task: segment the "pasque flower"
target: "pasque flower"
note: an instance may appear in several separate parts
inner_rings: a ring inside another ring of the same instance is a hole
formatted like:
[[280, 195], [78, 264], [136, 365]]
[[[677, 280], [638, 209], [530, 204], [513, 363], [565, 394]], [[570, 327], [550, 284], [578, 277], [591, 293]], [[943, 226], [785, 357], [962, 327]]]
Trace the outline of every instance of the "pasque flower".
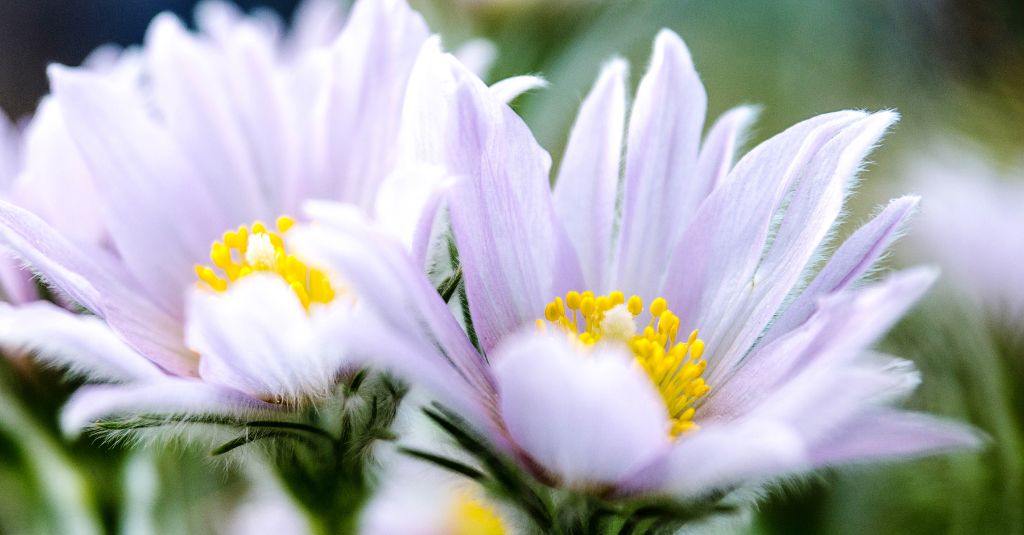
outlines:
[[[907, 172], [911, 185], [926, 195], [919, 231], [914, 236], [916, 257], [932, 259], [940, 263], [952, 284], [960, 289], [960, 293], [982, 307], [995, 320], [1009, 328], [1018, 338], [1024, 335], [1024, 275], [1018, 267], [1024, 255], [1024, 242], [1019, 238], [1024, 230], [1024, 182], [1024, 168], [1000, 170], [996, 164], [985, 157], [981, 150], [962, 140], [949, 140], [909, 162]], [[957, 212], [973, 214], [967, 218], [950, 217]]]
[[[826, 465], [905, 456], [977, 443], [976, 435], [959, 425], [888, 407], [913, 389], [919, 378], [909, 362], [867, 350], [927, 289], [936, 275], [931, 269], [910, 269], [864, 287], [855, 286], [881, 256], [918, 202], [913, 196], [895, 199], [818, 264], [863, 160], [896, 118], [894, 113], [837, 112], [808, 119], [760, 144], [732, 165], [753, 111], [745, 106], [728, 112], [702, 137], [706, 96], [684, 43], [665, 30], [656, 38], [652, 62], [640, 85], [630, 113], [624, 163], [620, 159], [626, 111], [626, 65], [618, 59], [608, 63], [582, 105], [552, 191], [548, 188], [550, 160], [521, 120], [470, 73], [435, 49], [425, 49], [412, 75], [402, 133], [410, 142], [406, 156], [456, 177], [446, 200], [468, 310], [464, 332], [439, 295], [402, 248], [343, 210], [319, 203], [309, 209], [321, 225], [302, 231], [300, 249], [344, 275], [367, 308], [375, 310], [341, 327], [349, 348], [432, 388], [446, 409], [431, 412], [440, 421], [464, 420], [491, 445], [544, 485], [608, 497], [670, 496], [685, 501], [717, 496], [741, 486]], [[545, 530], [564, 517], [533, 512]]]
[[119, 380], [128, 384], [81, 388], [63, 415], [69, 430], [112, 412], [212, 412], [275, 409], [280, 401], [296, 402], [331, 392], [340, 370], [339, 356], [312, 344], [319, 318], [346, 310], [343, 293], [318, 270], [289, 253], [286, 233], [303, 198], [330, 198], [373, 207], [375, 190], [392, 168], [391, 142], [401, 110], [408, 72], [429, 32], [420, 17], [400, 1], [368, 0], [355, 5], [344, 31], [327, 46], [289, 46], [265, 23], [240, 18], [222, 3], [199, 9], [202, 34], [190, 34], [173, 15], [158, 15], [149, 29], [140, 57], [143, 81], [125, 85], [86, 70], [54, 66], [50, 70], [54, 101], [94, 181], [110, 247], [94, 247], [56, 230], [29, 211], [5, 202], [0, 210], [5, 243], [59, 291], [98, 317], [76, 316], [44, 303], [4, 312], [3, 342], [34, 347], [42, 359], [56, 359], [95, 377]]

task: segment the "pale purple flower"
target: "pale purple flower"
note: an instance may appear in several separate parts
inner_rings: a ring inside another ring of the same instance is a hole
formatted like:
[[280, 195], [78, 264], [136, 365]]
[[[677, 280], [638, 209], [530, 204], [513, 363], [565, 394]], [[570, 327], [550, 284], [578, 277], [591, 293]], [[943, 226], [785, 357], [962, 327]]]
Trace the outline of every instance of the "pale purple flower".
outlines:
[[[340, 285], [289, 254], [287, 231], [301, 202], [313, 198], [335, 199], [375, 212], [378, 190], [399, 164], [394, 146], [410, 69], [430, 34], [421, 17], [400, 0], [363, 0], [355, 4], [339, 36], [324, 28], [282, 38], [278, 24], [265, 17], [245, 18], [224, 3], [207, 4], [199, 10], [200, 33], [190, 33], [176, 17], [165, 13], [153, 20], [139, 54], [139, 82], [128, 85], [87, 70], [54, 66], [49, 70], [55, 103], [72, 142], [94, 182], [109, 247], [90, 246], [23, 207], [0, 202], [0, 231], [7, 246], [33, 266], [48, 283], [96, 316], [77, 316], [45, 303], [0, 310], [0, 339], [6, 345], [36, 348], [39, 358], [60, 363], [89, 376], [124, 383], [79, 389], [63, 415], [67, 430], [114, 413], [199, 413], [273, 410], [277, 401], [301, 401], [330, 392], [344, 363], [321, 326], [349, 313], [351, 299]], [[307, 25], [334, 24], [315, 13], [335, 15], [325, 2], [314, 2]]]
[[686, 498], [827, 465], [906, 456], [976, 444], [979, 439], [965, 427], [889, 407], [914, 389], [919, 377], [909, 362], [867, 350], [924, 293], [936, 276], [931, 269], [912, 269], [860, 288], [854, 287], [886, 249], [918, 202], [913, 196], [895, 199], [816, 266], [841, 215], [845, 197], [865, 158], [896, 117], [894, 113], [836, 112], [806, 120], [754, 148], [732, 165], [753, 110], [742, 107], [729, 111], [702, 137], [706, 97], [685, 45], [674, 33], [662, 31], [631, 109], [624, 161], [620, 161], [626, 112], [626, 64], [618, 59], [607, 64], [580, 110], [552, 193], [549, 187], [550, 159], [521, 120], [469, 72], [435, 49], [425, 50], [412, 75], [402, 131], [407, 158], [447, 171], [456, 181], [446, 200], [464, 279], [469, 315], [482, 355], [407, 253], [378, 231], [325, 204], [308, 209], [319, 223], [297, 238], [303, 252], [342, 273], [372, 314], [362, 314], [340, 328], [350, 350], [430, 387], [441, 401], [544, 483], [622, 496], [654, 493]]
[[991, 317], [1024, 335], [1024, 272], [1020, 268], [1024, 255], [1024, 181], [1024, 166], [1001, 170], [978, 149], [963, 141], [948, 141], [910, 162], [907, 173], [910, 184], [925, 196], [919, 230], [914, 235], [915, 257], [939, 262], [948, 278], [959, 289], [961, 294], [986, 310]]

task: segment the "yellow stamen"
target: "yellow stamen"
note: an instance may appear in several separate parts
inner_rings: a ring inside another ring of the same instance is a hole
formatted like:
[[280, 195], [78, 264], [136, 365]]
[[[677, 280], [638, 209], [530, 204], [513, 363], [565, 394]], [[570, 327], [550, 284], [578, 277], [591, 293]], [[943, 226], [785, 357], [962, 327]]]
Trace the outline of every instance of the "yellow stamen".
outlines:
[[501, 518], [492, 507], [466, 493], [457, 498], [454, 507], [452, 522], [447, 532], [453, 535], [505, 535], [507, 531]]
[[210, 256], [211, 266], [199, 265], [195, 266], [196, 275], [202, 286], [220, 292], [226, 291], [233, 282], [255, 273], [275, 274], [287, 282], [307, 311], [313, 303], [325, 304], [332, 301], [336, 293], [325, 273], [309, 266], [286, 250], [283, 235], [295, 225], [295, 220], [287, 216], [281, 216], [276, 219], [276, 232], [268, 229], [264, 223], [257, 221], [249, 227], [241, 226], [236, 230], [230, 230], [224, 233], [220, 241], [216, 241], [211, 245]]
[[[696, 403], [711, 390], [702, 377], [707, 364], [702, 358], [705, 348], [697, 330], [692, 331], [685, 341], [676, 342], [681, 321], [677, 315], [668, 308], [667, 300], [659, 297], [651, 302], [649, 310], [651, 316], [650, 323], [638, 334], [635, 320], [644, 310], [642, 298], [634, 295], [627, 300], [622, 292], [616, 291], [606, 296], [596, 296], [591, 292], [573, 292], [566, 293], [564, 304], [561, 298], [555, 298], [544, 307], [544, 319], [588, 347], [601, 341], [625, 343], [633, 354], [636, 364], [645, 371], [663, 399], [669, 418], [669, 434], [674, 437], [699, 428], [693, 420], [696, 413]], [[577, 324], [576, 317], [577, 311], [583, 316], [583, 323]], [[545, 328], [547, 324], [538, 319], [538, 326]], [[572, 312], [570, 321], [567, 309]]]

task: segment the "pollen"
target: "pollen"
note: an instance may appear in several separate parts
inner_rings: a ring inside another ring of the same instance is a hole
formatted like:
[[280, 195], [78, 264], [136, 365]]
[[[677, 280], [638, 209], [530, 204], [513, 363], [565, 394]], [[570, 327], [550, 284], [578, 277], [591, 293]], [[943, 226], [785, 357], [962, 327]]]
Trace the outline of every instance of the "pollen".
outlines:
[[683, 339], [679, 340], [680, 319], [669, 307], [666, 299], [659, 297], [650, 302], [649, 321], [638, 333], [638, 320], [644, 312], [643, 300], [638, 296], [632, 296], [627, 300], [622, 292], [616, 291], [606, 296], [596, 296], [591, 292], [570, 291], [563, 298], [557, 297], [544, 307], [544, 321], [538, 319], [538, 327], [545, 328], [550, 324], [565, 332], [585, 346], [590, 346], [600, 343], [623, 343], [632, 352], [635, 364], [649, 377], [664, 402], [669, 421], [669, 434], [673, 437], [698, 429], [694, 419], [698, 401], [710, 391], [702, 376], [707, 365], [703, 357], [705, 346], [696, 329]]
[[225, 232], [220, 240], [213, 243], [210, 250], [211, 265], [196, 265], [195, 270], [200, 286], [219, 292], [226, 291], [233, 282], [255, 273], [277, 275], [287, 282], [307, 311], [313, 303], [327, 304], [335, 298], [335, 292], [324, 272], [309, 266], [287, 250], [283, 235], [296, 223], [293, 218], [282, 216], [276, 220], [276, 230], [271, 230], [262, 222], [258, 221], [249, 226], [241, 225], [238, 229]]
[[505, 535], [507, 531], [501, 518], [493, 508], [466, 492], [460, 492], [454, 504], [452, 521], [448, 532], [454, 535]]

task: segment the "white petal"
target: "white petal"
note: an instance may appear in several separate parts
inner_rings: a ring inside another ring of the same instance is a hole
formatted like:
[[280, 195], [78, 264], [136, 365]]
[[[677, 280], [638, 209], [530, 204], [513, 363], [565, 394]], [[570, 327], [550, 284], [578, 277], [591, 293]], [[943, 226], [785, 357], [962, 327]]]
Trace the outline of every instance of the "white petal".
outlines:
[[124, 385], [89, 385], [78, 389], [65, 406], [61, 415], [61, 427], [66, 435], [75, 436], [90, 423], [108, 417], [133, 415], [182, 416], [225, 415], [243, 417], [276, 412], [279, 407], [249, 397], [237, 391], [194, 380], [166, 378], [158, 381], [141, 382]]
[[166, 377], [165, 373], [125, 343], [101, 320], [93, 316], [78, 315], [43, 301], [17, 307], [0, 304], [0, 344], [8, 348], [28, 349], [34, 352], [37, 360], [68, 368], [73, 372], [91, 378], [117, 381], [155, 379]]
[[528, 75], [522, 75], [504, 79], [490, 86], [491, 94], [498, 100], [506, 104], [511, 102], [523, 94], [533, 90], [547, 87], [548, 83], [544, 78], [538, 76]]
[[362, 0], [355, 4], [344, 30], [332, 47], [327, 74], [312, 110], [314, 122], [309, 130], [312, 152], [310, 156], [316, 180], [313, 191], [303, 197], [346, 201], [371, 209], [378, 184], [391, 172], [396, 161], [396, 144], [407, 82], [420, 49], [430, 34], [424, 20], [402, 0]]
[[783, 315], [772, 323], [769, 331], [760, 343], [766, 344], [784, 334], [807, 319], [813, 311], [816, 301], [824, 295], [838, 292], [854, 284], [872, 268], [896, 238], [917, 206], [919, 197], [902, 197], [892, 201], [879, 215], [860, 228], [843, 243], [832, 256], [827, 264], [815, 278], [787, 308]]
[[587, 354], [559, 335], [527, 334], [506, 341], [493, 356], [492, 360], [498, 384], [502, 415], [512, 438], [528, 454], [562, 483], [572, 487], [585, 487], [616, 483], [653, 459], [669, 442], [666, 408], [646, 375], [632, 364], [632, 358], [625, 348], [597, 347]]
[[[217, 204], [208, 182], [189, 166], [187, 159], [132, 92], [117, 86], [100, 76], [52, 65], [49, 71], [55, 95], [72, 137], [77, 143], [95, 181], [96, 191], [102, 195], [107, 227], [116, 243], [118, 252], [141, 284], [142, 290], [171, 314], [179, 315], [183, 309], [183, 290], [195, 281], [193, 265], [206, 259], [211, 241], [240, 222], [225, 216], [231, 211]], [[183, 217], [182, 208], [188, 208], [188, 217]]]
[[688, 49], [677, 35], [663, 29], [657, 36], [649, 70], [640, 83], [630, 119], [617, 278], [623, 291], [632, 292], [650, 299], [658, 288], [660, 280], [674, 243], [701, 200], [698, 190], [705, 188], [696, 178], [697, 159], [706, 108], [706, 93], [693, 65]]
[[483, 83], [453, 59], [442, 54], [433, 40], [424, 49], [411, 78], [403, 125], [403, 156], [411, 161], [436, 166], [461, 179], [449, 199], [452, 225], [464, 272], [466, 289], [475, 327], [484, 352], [490, 350], [502, 336], [536, 320], [547, 301], [581, 285], [576, 257], [553, 210], [548, 176], [550, 158], [536, 142], [526, 125], [512, 110], [493, 97]]
[[859, 355], [887, 331], [923, 294], [935, 280], [936, 273], [929, 269], [915, 269], [896, 274], [884, 281], [855, 292], [837, 294], [821, 301], [815, 313], [799, 328], [769, 344], [759, 347], [730, 375], [720, 382], [712, 384], [716, 387], [701, 409], [705, 415], [735, 415], [762, 401], [787, 380], [805, 368], [817, 362], [835, 363], [847, 361]]
[[261, 399], [296, 400], [324, 394], [330, 390], [341, 367], [341, 356], [319, 353], [315, 343], [313, 325], [298, 297], [282, 278], [269, 275], [256, 275], [242, 278], [224, 293], [216, 293], [197, 288], [191, 296], [186, 327], [186, 338], [189, 345], [200, 354], [199, 374], [205, 381], [235, 389]]
[[698, 198], [703, 199], [720, 183], [725, 179], [735, 162], [740, 145], [744, 142], [749, 128], [756, 118], [759, 109], [752, 106], [738, 106], [725, 113], [717, 120], [708, 133], [700, 152], [695, 180], [702, 182], [702, 188], [695, 190]]
[[624, 60], [614, 60], [605, 66], [598, 80], [582, 105], [565, 152], [554, 189], [555, 208], [578, 254], [586, 289], [601, 293], [607, 289], [619, 177], [624, 128], [626, 100], [625, 88], [628, 66]]

